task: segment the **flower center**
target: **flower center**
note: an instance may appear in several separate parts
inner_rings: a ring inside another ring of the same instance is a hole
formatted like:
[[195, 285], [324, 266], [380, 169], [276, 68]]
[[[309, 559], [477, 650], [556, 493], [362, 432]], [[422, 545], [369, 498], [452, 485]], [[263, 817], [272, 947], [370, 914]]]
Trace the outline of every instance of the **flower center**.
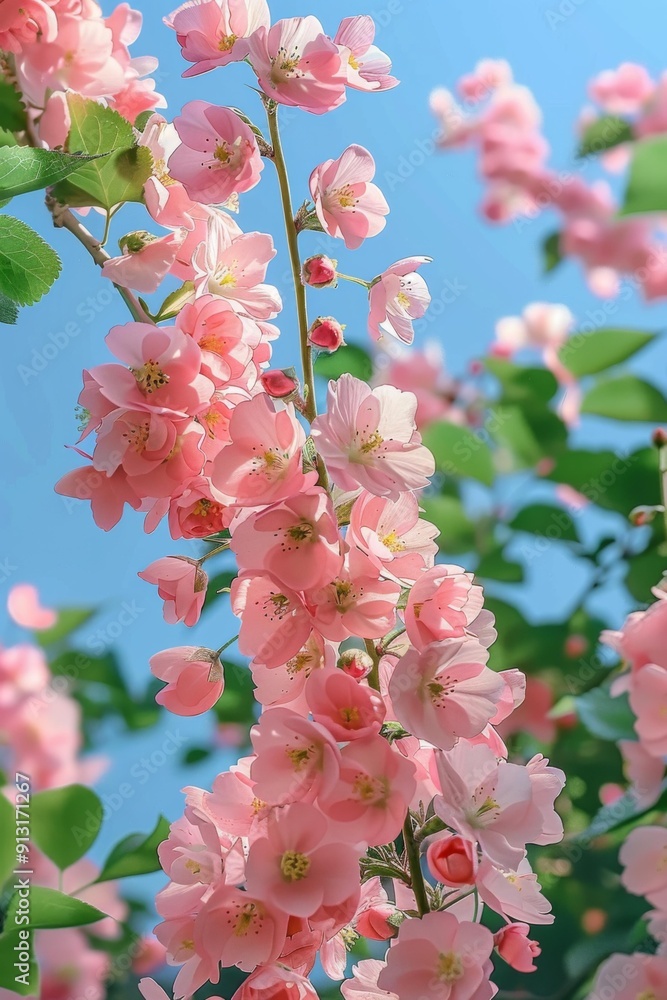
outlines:
[[390, 551], [395, 553], [405, 549], [405, 543], [400, 539], [395, 531], [392, 531], [380, 538], [381, 543]]
[[360, 452], [365, 455], [369, 455], [383, 444], [384, 440], [377, 429], [373, 434], [362, 443], [360, 447]]
[[218, 49], [222, 52], [228, 52], [232, 49], [236, 42], [239, 37], [234, 34], [230, 34], [228, 35], [223, 35], [220, 39], [218, 43]]
[[302, 771], [308, 764], [315, 751], [315, 747], [311, 745], [310, 746], [293, 748], [286, 748], [285, 753], [291, 761], [295, 771]]
[[138, 385], [143, 393], [150, 394], [169, 383], [170, 377], [160, 367], [158, 363], [149, 358], [139, 369], [132, 369], [133, 373]]
[[437, 966], [437, 974], [439, 979], [445, 983], [451, 984], [461, 979], [464, 974], [463, 964], [459, 956], [452, 952], [448, 952], [439, 954]]
[[313, 533], [313, 526], [307, 522], [302, 522], [301, 524], [293, 526], [287, 530], [287, 535], [296, 541], [301, 542], [310, 539]]
[[341, 208], [352, 208], [356, 205], [358, 201], [352, 189], [348, 184], [345, 187], [339, 188], [334, 192], [334, 196], [338, 202]]
[[293, 851], [286, 851], [282, 856], [280, 864], [281, 872], [285, 881], [290, 882], [299, 881], [307, 876], [311, 865], [310, 857], [302, 853]]
[[399, 291], [396, 297], [396, 301], [402, 308], [407, 310], [410, 306], [410, 299], [407, 294], [403, 291]]
[[351, 52], [348, 59], [348, 62], [351, 68], [356, 71], [360, 69], [360, 63]]
[[223, 141], [219, 141], [216, 145], [215, 151], [213, 155], [216, 160], [223, 165], [228, 165], [232, 158], [232, 154], [227, 143]]
[[241, 906], [234, 929], [234, 935], [237, 937], [243, 937], [248, 933], [250, 928], [259, 914], [256, 904], [252, 903], [248, 903]]
[[385, 779], [375, 777], [366, 773], [360, 772], [355, 777], [353, 784], [353, 793], [357, 799], [367, 804], [380, 804], [386, 800], [387, 790], [387, 784]]
[[136, 453], [141, 454], [145, 450], [149, 435], [149, 425], [147, 420], [142, 424], [128, 425], [127, 430], [123, 433], [123, 437], [128, 441], [128, 444]]
[[299, 69], [301, 56], [297, 47], [288, 53], [287, 49], [282, 45], [278, 50], [276, 57], [272, 60], [271, 81], [276, 85], [287, 80], [305, 75]]
[[360, 718], [360, 713], [358, 707], [354, 706], [344, 707], [339, 710], [339, 714], [345, 725], [349, 725], [356, 724]]

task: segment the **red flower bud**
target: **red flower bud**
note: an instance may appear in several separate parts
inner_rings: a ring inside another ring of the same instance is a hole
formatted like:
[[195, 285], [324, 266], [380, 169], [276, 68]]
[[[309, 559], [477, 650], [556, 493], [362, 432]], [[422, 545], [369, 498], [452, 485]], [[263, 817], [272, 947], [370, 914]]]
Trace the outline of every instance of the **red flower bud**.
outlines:
[[319, 317], [313, 322], [308, 335], [308, 340], [310, 345], [332, 353], [345, 343], [343, 333], [344, 328], [334, 317]]
[[299, 388], [299, 382], [292, 370], [287, 370], [273, 369], [263, 373], [260, 377], [260, 381], [267, 394], [274, 398], [285, 398], [297, 392]]
[[386, 940], [396, 936], [398, 927], [390, 922], [389, 918], [395, 916], [398, 911], [392, 904], [387, 903], [368, 908], [359, 914], [355, 926], [356, 932], [367, 939], [379, 941]]
[[341, 654], [338, 661], [338, 667], [356, 680], [361, 680], [368, 676], [371, 672], [373, 667], [373, 661], [370, 655], [366, 652], [360, 649], [348, 649]]
[[307, 259], [302, 266], [301, 276], [303, 284], [316, 288], [336, 287], [337, 283], [336, 261], [323, 254], [319, 254]]
[[430, 872], [438, 880], [448, 886], [457, 887], [475, 884], [478, 863], [475, 844], [458, 835], [447, 835], [432, 842], [427, 851], [427, 861]]

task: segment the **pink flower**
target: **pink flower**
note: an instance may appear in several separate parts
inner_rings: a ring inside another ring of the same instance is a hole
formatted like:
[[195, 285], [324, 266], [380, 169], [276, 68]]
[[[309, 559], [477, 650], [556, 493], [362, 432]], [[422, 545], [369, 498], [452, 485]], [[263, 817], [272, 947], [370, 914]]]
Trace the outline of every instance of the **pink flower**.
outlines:
[[644, 807], [648, 807], [654, 804], [660, 798], [665, 771], [665, 765], [661, 759], [650, 755], [642, 743], [628, 740], [618, 740], [618, 746], [623, 758], [624, 772], [631, 784], [631, 789], [639, 804]]
[[615, 1000], [650, 1000], [667, 995], [667, 957], [642, 953], [630, 954], [615, 954], [604, 962], [598, 972], [589, 1000], [606, 1000], [607, 995]]
[[529, 939], [530, 927], [523, 923], [511, 923], [494, 934], [494, 945], [500, 956], [513, 968], [520, 972], [525, 973], [536, 971], [537, 967], [532, 960], [541, 954], [541, 949], [537, 943]]
[[303, 284], [311, 287], [318, 288], [336, 287], [337, 283], [337, 262], [323, 254], [319, 254], [306, 259], [302, 267], [301, 276]]
[[41, 605], [37, 588], [30, 584], [16, 584], [10, 589], [7, 599], [7, 609], [10, 616], [16, 624], [24, 628], [38, 630], [50, 629], [56, 623], [58, 616], [55, 610]]
[[512, 71], [510, 65], [504, 60], [482, 59], [476, 65], [474, 71], [461, 77], [457, 82], [457, 90], [461, 96], [471, 102], [476, 103], [487, 97], [495, 90], [501, 87], [512, 83]]
[[316, 167], [309, 178], [310, 191], [320, 223], [327, 234], [344, 239], [347, 249], [357, 249], [366, 238], [377, 235], [384, 227], [389, 208], [385, 199], [378, 187], [370, 182], [375, 174], [375, 162], [368, 150], [358, 145], [350, 145], [337, 160], [328, 160]]
[[350, 839], [363, 840], [369, 847], [391, 842], [399, 833], [416, 787], [414, 764], [406, 759], [381, 736], [372, 735], [362, 739], [353, 741], [341, 750], [340, 777], [330, 792], [320, 797], [321, 806], [326, 815], [337, 824], [348, 825]]
[[139, 577], [149, 583], [157, 585], [160, 598], [164, 601], [164, 618], [170, 625], [182, 620], [188, 626], [193, 626], [199, 619], [205, 601], [208, 578], [197, 562], [185, 557], [163, 557], [150, 564], [145, 571], [138, 573]]
[[175, 714], [185, 716], [200, 715], [212, 708], [222, 695], [224, 688], [224, 675], [222, 666], [216, 654], [209, 650], [191, 646], [167, 649], [150, 657], [149, 665], [152, 673], [167, 684], [156, 696], [156, 701]]
[[427, 850], [427, 863], [430, 871], [434, 878], [444, 884], [456, 888], [475, 884], [478, 862], [476, 844], [460, 836], [451, 834], [446, 834], [431, 841]]
[[413, 584], [433, 562], [438, 546], [433, 540], [438, 532], [434, 525], [420, 518], [418, 501], [412, 493], [402, 493], [396, 501], [378, 497], [363, 491], [353, 505], [346, 538], [349, 545], [355, 545], [365, 553], [384, 575]]
[[306, 440], [305, 432], [295, 416], [292, 406], [278, 410], [266, 395], [262, 394], [235, 407], [229, 427], [230, 443], [221, 451], [213, 462], [211, 476], [213, 485], [226, 503], [250, 506], [262, 506], [289, 498], [314, 486], [318, 477], [315, 471], [304, 473], [302, 467], [302, 450]]
[[308, 979], [284, 965], [281, 955], [281, 960], [279, 964], [260, 967], [250, 975], [234, 994], [231, 1000], [318, 1000], [318, 995]]
[[231, 586], [232, 609], [241, 620], [239, 639], [239, 650], [245, 655], [253, 657], [255, 661], [271, 668], [284, 664], [301, 649], [311, 634], [312, 624], [310, 616], [300, 596], [267, 574], [259, 575], [243, 573], [236, 577]]
[[621, 847], [619, 858], [624, 870], [621, 881], [627, 890], [636, 895], [645, 896], [652, 905], [659, 909], [667, 910], [667, 829], [655, 826], [644, 826], [632, 830]]
[[506, 918], [527, 922], [531, 924], [550, 925], [554, 920], [549, 901], [542, 894], [539, 883], [527, 860], [523, 860], [516, 870], [499, 868], [486, 858], [482, 858], [479, 866], [476, 883], [479, 894], [483, 902], [497, 913]]
[[346, 373], [336, 381], [329, 381], [326, 413], [316, 418], [312, 426], [312, 436], [335, 482], [344, 490], [355, 490], [359, 486], [376, 495], [397, 499], [400, 493], [425, 487], [434, 471], [433, 455], [422, 444], [414, 422], [416, 400], [413, 394], [401, 392], [390, 386], [381, 386], [373, 390], [365, 383]]
[[356, 740], [379, 733], [385, 714], [385, 706], [381, 695], [369, 687], [361, 684], [339, 669], [333, 668], [317, 670], [311, 674], [306, 685], [306, 698], [314, 721], [324, 726], [337, 741]]
[[231, 516], [227, 508], [213, 498], [208, 477], [198, 476], [188, 481], [180, 492], [169, 498], [162, 498], [147, 516], [145, 530], [152, 531], [167, 510], [171, 537], [175, 539], [186, 538], [202, 538], [224, 530], [227, 526]]
[[639, 111], [655, 91], [655, 84], [644, 66], [627, 62], [619, 65], [616, 70], [606, 70], [596, 76], [588, 85], [589, 96], [607, 112], [620, 115], [633, 114]]
[[56, 38], [58, 26], [55, 14], [49, 5], [41, 0], [5, 0], [0, 7], [0, 49], [17, 54], [36, 43], [40, 37], [45, 42], [51, 42]]
[[255, 784], [255, 796], [265, 802], [279, 805], [300, 800], [313, 801], [317, 795], [326, 795], [338, 779], [340, 754], [337, 744], [326, 728], [308, 720], [285, 708], [273, 708], [262, 713], [259, 723], [251, 730], [251, 737], [256, 756], [251, 768], [251, 776]]
[[223, 387], [235, 380], [243, 381], [247, 376], [248, 367], [253, 357], [253, 350], [261, 343], [261, 331], [253, 321], [240, 315], [229, 300], [214, 295], [204, 295], [185, 305], [176, 319], [176, 328], [193, 337], [202, 352], [201, 361], [202, 372], [212, 380], [217, 387]]
[[235, 552], [241, 571], [266, 571], [293, 590], [304, 591], [326, 585], [338, 575], [342, 568], [343, 560], [340, 534], [331, 499], [325, 491], [317, 486], [256, 513], [251, 513], [232, 528], [231, 548]]
[[277, 103], [301, 108], [316, 114], [323, 114], [339, 106], [345, 99], [346, 71], [337, 46], [324, 33], [320, 22], [313, 16], [280, 19], [269, 29], [261, 25], [249, 40], [249, 60], [264, 92]]
[[212, 973], [209, 980], [214, 983], [219, 981], [218, 963], [225, 967], [235, 966], [246, 972], [253, 972], [258, 966], [274, 961], [279, 956], [285, 941], [288, 917], [281, 909], [269, 903], [265, 889], [261, 888], [259, 896], [255, 899], [251, 894], [222, 884], [209, 897], [197, 916], [195, 923], [195, 948], [197, 953], [204, 957]]
[[389, 693], [398, 721], [412, 734], [444, 750], [450, 750], [461, 737], [471, 738], [479, 735], [494, 716], [505, 687], [503, 677], [487, 668], [488, 651], [475, 639], [465, 637], [460, 639], [453, 638], [431, 644], [422, 651], [411, 649], [399, 660], [389, 683]]
[[366, 15], [343, 18], [334, 38], [347, 69], [347, 85], [354, 89], [365, 91], [379, 91], [391, 89], [400, 82], [390, 75], [392, 66], [391, 61], [388, 56], [374, 45], [375, 25], [372, 18]]
[[168, 168], [172, 177], [181, 182], [192, 200], [206, 204], [222, 204], [232, 195], [246, 192], [258, 183], [263, 164], [254, 132], [233, 110], [203, 101], [192, 101], [185, 105], [181, 114], [173, 122], [182, 142], [169, 157]]
[[495, 328], [496, 338], [494, 350], [496, 354], [510, 355], [526, 347], [557, 350], [566, 342], [574, 326], [574, 317], [565, 305], [536, 302], [526, 306], [521, 316], [506, 317], [498, 321]]
[[308, 343], [313, 347], [330, 352], [333, 352], [344, 345], [344, 327], [333, 317], [320, 317], [315, 318], [308, 333]]
[[249, 37], [261, 26], [268, 28], [270, 24], [270, 14], [266, 0], [189, 0], [163, 20], [175, 31], [184, 59], [195, 64], [184, 71], [183, 77], [197, 76], [214, 68], [245, 59], [249, 51]]
[[401, 924], [397, 940], [388, 951], [386, 968], [380, 972], [377, 983], [380, 987], [396, 994], [402, 1000], [421, 1000], [437, 991], [436, 995], [443, 1000], [473, 1000], [487, 975], [486, 965], [493, 949], [493, 937], [489, 929], [467, 921], [460, 922], [451, 912], [428, 913], [420, 919], [408, 919]]
[[116, 525], [121, 517], [126, 503], [136, 510], [141, 506], [141, 501], [127, 481], [127, 476], [123, 468], [118, 468], [110, 475], [96, 469], [93, 465], [89, 464], [66, 473], [56, 484], [55, 492], [66, 497], [91, 501], [92, 514], [96, 525], [104, 531], [108, 531]]
[[667, 628], [667, 594], [661, 591], [655, 591], [658, 600], [645, 611], [632, 613], [626, 620], [620, 632], [602, 632], [601, 640], [610, 645], [625, 659], [629, 660], [635, 671], [647, 664], [654, 664], [667, 670], [667, 646], [664, 641]]
[[667, 715], [667, 669], [649, 663], [631, 676], [629, 697], [632, 710], [636, 714], [635, 729], [642, 744], [652, 756], [660, 758], [667, 754], [667, 727], [664, 722]]
[[135, 233], [123, 239], [123, 255], [106, 260], [102, 268], [102, 276], [122, 287], [133, 289], [144, 294], [155, 292], [172, 267], [178, 252], [186, 237], [186, 231], [182, 229], [159, 238], [147, 233]]
[[349, 979], [342, 983], [340, 988], [345, 1000], [398, 1000], [396, 994], [390, 993], [378, 986], [378, 978], [386, 964], [376, 959], [365, 959], [352, 967], [353, 978]]
[[438, 564], [419, 577], [409, 595], [405, 613], [405, 622], [408, 636], [413, 644], [420, 650], [432, 642], [463, 636], [467, 633], [475, 631], [474, 624], [483, 608], [483, 589], [473, 583], [474, 575], [465, 572], [461, 566]]
[[317, 590], [308, 592], [306, 599], [316, 628], [325, 636], [334, 641], [341, 641], [350, 636], [378, 639], [392, 629], [396, 619], [396, 605], [400, 592], [400, 586], [392, 581], [380, 579], [371, 562], [358, 550], [352, 550], [342, 571], [327, 585]]
[[224, 225], [217, 216], [210, 216], [206, 237], [200, 244], [193, 257], [196, 292], [198, 296], [208, 293], [228, 298], [238, 310], [258, 320], [269, 320], [283, 308], [277, 289], [264, 283], [268, 264], [276, 254], [271, 236], [260, 233], [244, 233], [231, 240]]
[[546, 844], [558, 842], [562, 837], [562, 823], [552, 804], [566, 782], [562, 771], [548, 766], [544, 758], [538, 755], [525, 766], [498, 760], [493, 751], [483, 744], [473, 745], [462, 739], [452, 750], [438, 756], [437, 763], [443, 797], [436, 797], [435, 810], [445, 823], [466, 838], [478, 841], [485, 855], [496, 864], [515, 870], [524, 859], [526, 843]]
[[289, 915], [306, 918], [314, 914], [323, 905], [337, 905], [359, 890], [359, 852], [354, 845], [328, 840], [328, 821], [314, 806], [303, 803], [294, 803], [270, 814], [267, 824], [266, 835], [255, 840], [251, 845], [248, 857], [247, 878], [248, 891]]
[[425, 314], [431, 299], [426, 283], [416, 272], [421, 265], [432, 260], [427, 257], [412, 257], [403, 259], [392, 265], [386, 270], [372, 283], [369, 294], [369, 310], [368, 330], [373, 340], [380, 341], [385, 334], [409, 345], [414, 339], [413, 320], [421, 317]]
[[273, 369], [263, 373], [260, 377], [260, 381], [267, 394], [273, 398], [282, 399], [289, 397], [298, 391], [299, 387], [298, 379], [291, 375], [289, 371], [278, 369]]

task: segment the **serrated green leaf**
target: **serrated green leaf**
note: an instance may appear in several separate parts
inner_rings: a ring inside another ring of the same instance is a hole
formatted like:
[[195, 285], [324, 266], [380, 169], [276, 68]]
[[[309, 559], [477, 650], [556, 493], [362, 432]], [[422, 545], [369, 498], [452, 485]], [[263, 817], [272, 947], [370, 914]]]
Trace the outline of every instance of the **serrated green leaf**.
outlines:
[[627, 215], [667, 211], [667, 136], [659, 136], [646, 139], [635, 144], [624, 198], [620, 214]]
[[371, 378], [373, 371], [373, 362], [367, 351], [356, 344], [347, 344], [331, 354], [320, 353], [314, 364], [315, 373], [325, 379], [337, 379], [343, 374], [348, 373], [366, 382]]
[[447, 475], [454, 475], [476, 479], [488, 486], [492, 485], [494, 478], [494, 469], [492, 452], [484, 439], [486, 432], [482, 430], [477, 434], [468, 428], [453, 423], [439, 422], [427, 427], [423, 436], [424, 443], [434, 455], [437, 469]]
[[655, 386], [634, 376], [630, 375], [609, 379], [598, 384], [588, 391], [582, 400], [581, 409], [582, 413], [606, 417], [618, 420], [657, 423], [667, 421], [667, 400], [661, 391]]
[[160, 865], [157, 854], [157, 848], [169, 836], [169, 822], [161, 815], [154, 829], [149, 835], [135, 834], [128, 836], [115, 845], [107, 858], [97, 879], [96, 883], [127, 877], [151, 873], [160, 869]]
[[82, 785], [74, 785], [46, 790], [33, 795], [31, 802], [31, 837], [42, 852], [62, 870], [69, 867], [85, 855], [96, 839], [101, 826], [103, 815], [102, 803], [94, 791]]
[[13, 147], [0, 147], [0, 198], [7, 199], [26, 193], [51, 186], [78, 170], [85, 164], [95, 158], [84, 154], [72, 155], [64, 152], [26, 147], [15, 146]]
[[53, 249], [33, 230], [23, 222], [11, 216], [4, 215], [0, 217], [0, 293], [6, 296], [20, 305], [30, 305], [35, 303], [46, 293], [60, 273], [61, 267], [59, 258]]
[[574, 333], [558, 352], [560, 360], [568, 370], [578, 377], [599, 373], [628, 359], [656, 338], [654, 333], [631, 329], [613, 328], [606, 328], [587, 333]]
[[544, 240], [542, 244], [543, 272], [547, 274], [553, 271], [563, 260], [563, 255], [560, 248], [561, 233], [557, 231], [548, 235]]
[[579, 539], [577, 531], [571, 515], [561, 508], [550, 504], [536, 503], [527, 506], [520, 510], [509, 523], [509, 527], [516, 531], [520, 531], [541, 536], [549, 540], [557, 540], [577, 543]]
[[26, 112], [18, 91], [5, 78], [0, 78], [0, 128], [13, 132], [23, 131], [26, 126]]
[[36, 639], [41, 646], [45, 648], [60, 642], [87, 622], [96, 613], [95, 609], [87, 608], [61, 608], [56, 610], [58, 615], [56, 623], [51, 628], [43, 630], [36, 635]]
[[16, 324], [18, 318], [19, 310], [17, 304], [1, 292], [0, 294], [0, 323], [11, 325]]
[[152, 170], [152, 156], [147, 147], [137, 147], [135, 133], [130, 123], [116, 112], [75, 94], [68, 94], [68, 101], [72, 122], [66, 148], [70, 152], [84, 152], [90, 154], [110, 154], [89, 163], [78, 171], [75, 177], [61, 182], [55, 186], [53, 193], [63, 203], [76, 207], [97, 206], [108, 210], [123, 202], [141, 202], [143, 198], [143, 187]]
[[[23, 925], [26, 929], [51, 929], [83, 926], [97, 922], [109, 916], [97, 908], [83, 901], [56, 890], [35, 885], [31, 885], [29, 895], [29, 921]], [[17, 893], [10, 898], [6, 921], [6, 925], [12, 927], [15, 923], [15, 915], [21, 911], [21, 897]]]
[[586, 127], [580, 141], [579, 148], [577, 154], [579, 158], [597, 154], [624, 143], [633, 141], [634, 137], [631, 125], [628, 121], [613, 115], [604, 115], [594, 121]]

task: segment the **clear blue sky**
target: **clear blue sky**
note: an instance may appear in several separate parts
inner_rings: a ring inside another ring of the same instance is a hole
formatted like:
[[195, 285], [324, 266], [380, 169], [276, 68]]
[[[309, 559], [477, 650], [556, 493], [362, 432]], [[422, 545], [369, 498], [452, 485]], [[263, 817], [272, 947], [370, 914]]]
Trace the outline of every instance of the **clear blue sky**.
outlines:
[[[342, 15], [372, 13], [379, 25], [378, 44], [390, 54], [402, 86], [382, 96], [351, 93], [344, 107], [323, 118], [293, 112], [284, 134], [297, 202], [306, 196], [306, 180], [312, 167], [355, 141], [367, 146], [377, 159], [377, 179], [392, 207], [386, 231], [352, 256], [336, 245], [343, 269], [370, 277], [401, 256], [426, 253], [435, 259], [427, 274], [435, 300], [453, 286], [463, 290], [433, 321], [421, 325], [420, 337], [440, 340], [452, 371], [458, 372], [491, 341], [494, 321], [536, 299], [565, 302], [581, 320], [600, 303], [588, 292], [577, 265], [568, 263], [548, 280], [542, 279], [538, 248], [541, 237], [555, 227], [551, 216], [522, 228], [488, 228], [475, 214], [480, 194], [472, 154], [430, 155], [434, 124], [428, 109], [428, 93], [438, 85], [450, 85], [484, 56], [508, 58], [518, 81], [531, 87], [544, 112], [546, 132], [558, 167], [576, 170], [572, 126], [585, 99], [585, 84], [593, 74], [627, 60], [642, 62], [656, 75], [664, 68], [667, 8], [651, 0], [517, 0], [511, 5], [488, 0], [371, 0], [370, 6], [309, 0], [271, 0], [273, 18], [314, 12], [332, 34]], [[123, 304], [109, 295], [109, 288], [69, 234], [53, 231], [37, 194], [11, 206], [58, 248], [65, 271], [48, 297], [36, 307], [23, 311], [18, 327], [2, 327], [3, 441], [0, 562], [14, 567], [1, 584], [1, 598], [12, 583], [29, 579], [39, 585], [46, 602], [63, 605], [97, 604], [101, 608], [94, 624], [82, 630], [81, 645], [93, 643], [98, 629], [118, 639], [126, 671], [139, 690], [146, 683], [151, 652], [188, 641], [216, 647], [232, 634], [232, 620], [209, 615], [195, 631], [165, 625], [154, 589], [137, 580], [136, 573], [159, 555], [188, 551], [161, 531], [146, 537], [139, 517], [130, 513], [110, 535], [93, 525], [87, 504], [66, 501], [53, 493], [53, 482], [76, 463], [64, 446], [77, 437], [74, 410], [84, 368], [109, 360], [103, 340], [110, 327], [127, 319]], [[161, 729], [132, 739], [109, 739], [108, 750], [115, 762], [99, 787], [107, 795], [129, 780], [134, 793], [111, 817], [102, 839], [108, 845], [130, 830], [150, 828], [158, 808], [174, 819], [181, 810], [180, 786], [187, 782], [167, 763], [143, 784], [138, 761], [161, 745], [169, 728], [196, 745], [208, 720], [168, 720]], [[179, 78], [184, 67], [172, 32], [162, 25], [156, 9], [168, 13], [168, 4], [134, 0], [145, 16], [145, 30], [134, 54], [155, 53], [161, 60], [158, 83], [174, 116], [188, 100], [199, 98], [242, 107], [259, 121], [261, 116], [248, 67], [234, 66], [189, 81]], [[281, 365], [294, 363], [293, 312], [286, 281], [286, 261], [271, 169], [267, 167], [262, 184], [242, 200], [241, 226], [277, 233], [280, 253], [269, 276], [285, 293], [286, 308], [280, 320], [284, 336], [276, 356]], [[321, 312], [335, 311], [350, 339], [365, 342], [365, 306], [358, 289], [350, 288], [321, 298]], [[538, 610], [552, 607], [554, 580], [567, 592], [568, 561], [555, 555], [541, 565], [533, 600]], [[645, 306], [634, 298], [620, 305], [614, 322], [657, 329], [665, 325], [666, 305]], [[636, 368], [656, 378], [664, 376], [665, 352], [662, 343], [646, 352]], [[148, 223], [140, 210], [130, 209], [115, 222], [114, 238]], [[222, 758], [189, 771], [187, 783], [208, 784], [225, 763]], [[587, 440], [610, 441], [611, 428], [601, 422], [583, 432]], [[133, 622], [119, 630], [118, 623], [126, 603], [136, 608]], [[19, 632], [7, 627], [4, 642], [15, 641]]]

